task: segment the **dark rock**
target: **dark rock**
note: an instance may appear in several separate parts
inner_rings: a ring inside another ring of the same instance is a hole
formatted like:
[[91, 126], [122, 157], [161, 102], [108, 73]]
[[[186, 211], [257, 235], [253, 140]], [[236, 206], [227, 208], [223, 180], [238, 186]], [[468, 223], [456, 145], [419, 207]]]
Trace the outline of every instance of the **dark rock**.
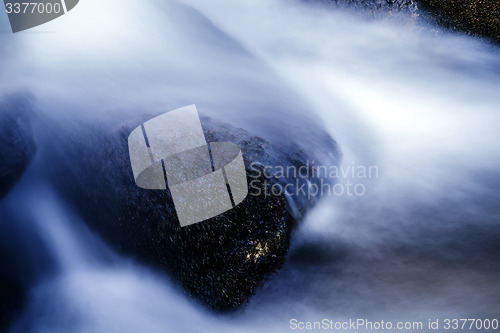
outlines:
[[498, 43], [500, 42], [500, 0], [418, 0], [420, 7], [424, 10], [439, 23], [451, 29], [462, 31], [467, 33], [486, 37]]
[[21, 285], [16, 281], [8, 279], [0, 275], [0, 333], [6, 330], [10, 324], [13, 317], [18, 314], [21, 309], [24, 302], [25, 295], [25, 291], [24, 286]]
[[35, 145], [30, 120], [32, 112], [32, 105], [30, 96], [22, 94], [17, 94], [8, 97], [0, 102], [0, 198], [4, 196], [19, 179], [29, 163], [35, 152]]
[[[115, 129], [79, 126], [80, 130], [56, 140], [61, 143], [50, 155], [48, 162], [52, 171], [52, 178], [63, 195], [81, 213], [85, 220], [118, 250], [170, 273], [183, 287], [187, 293], [216, 310], [226, 310], [235, 309], [246, 301], [269, 274], [279, 268], [287, 254], [291, 231], [298, 220], [316, 198], [298, 195], [288, 198], [283, 195], [272, 195], [264, 193], [274, 184], [291, 183], [292, 179], [267, 177], [263, 174], [261, 166], [250, 167], [252, 162], [273, 166], [309, 166], [308, 161], [316, 160], [305, 149], [291, 139], [287, 142], [270, 142], [247, 132], [209, 119], [201, 119], [207, 142], [232, 142], [239, 145], [243, 153], [249, 183], [257, 178], [262, 181], [256, 187], [261, 190], [260, 195], [255, 188], [250, 189], [247, 198], [235, 208], [223, 214], [200, 223], [181, 228], [168, 190], [146, 190], [136, 186], [131, 169], [128, 150], [128, 134], [151, 116]], [[322, 150], [330, 157], [329, 163], [338, 163], [339, 152], [335, 142], [319, 128], [311, 128], [323, 142]], [[298, 178], [299, 183], [318, 182], [319, 178]]]
[[322, 4], [334, 7], [340, 9], [354, 10], [364, 12], [377, 17], [380, 13], [387, 13], [391, 14], [398, 13], [404, 13], [409, 14], [410, 17], [417, 17], [418, 8], [416, 0], [305, 0], [314, 3]]
[[380, 13], [387, 13], [389, 14], [400, 13], [410, 14], [407, 16], [415, 18], [422, 12], [439, 24], [450, 29], [464, 32], [470, 34], [486, 37], [495, 42], [500, 42], [500, 0], [389, 0], [304, 0], [313, 3], [322, 4], [341, 9], [352, 10], [359, 12], [369, 13], [375, 17]]
[[52, 274], [55, 270], [55, 263], [51, 257], [50, 249], [50, 245], [46, 244], [39, 233], [39, 231], [30, 224], [26, 222], [26, 218], [10, 212], [8, 206], [18, 205], [17, 198], [10, 197], [3, 200], [0, 206], [0, 226], [1, 230], [0, 235], [0, 332], [4, 332], [11, 324], [13, 319], [21, 313], [26, 303], [29, 291], [37, 282]]

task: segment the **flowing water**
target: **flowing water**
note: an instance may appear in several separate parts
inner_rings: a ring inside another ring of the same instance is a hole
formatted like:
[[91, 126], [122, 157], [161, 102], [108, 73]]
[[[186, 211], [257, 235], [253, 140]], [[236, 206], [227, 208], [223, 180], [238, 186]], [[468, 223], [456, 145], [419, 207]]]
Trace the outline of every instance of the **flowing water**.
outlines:
[[[423, 321], [439, 318], [498, 318], [500, 305], [500, 220], [499, 216], [500, 154], [500, 49], [473, 37], [449, 33], [427, 23], [423, 18], [415, 20], [379, 15], [378, 20], [344, 11], [326, 10], [293, 0], [210, 0], [159, 1], [85, 0], [67, 15], [34, 30], [15, 35], [4, 32], [10, 28], [4, 16], [0, 22], [0, 93], [27, 91], [36, 96], [35, 137], [40, 149], [18, 185], [0, 203], [1, 238], [38, 276], [28, 295], [27, 304], [10, 329], [15, 332], [288, 332], [290, 319], [307, 320], [365, 318], [375, 321]], [[362, 181], [365, 191], [363, 196], [334, 195], [323, 199], [307, 216], [294, 235], [286, 266], [272, 276], [243, 309], [232, 314], [214, 314], [188, 298], [163, 275], [117, 254], [95, 235], [45, 180], [50, 163], [42, 158], [51, 145], [53, 123], [72, 128], [80, 123], [112, 123], [116, 117], [131, 117], [138, 110], [168, 110], [196, 103], [200, 112], [266, 135], [272, 128], [285, 128], [287, 135], [309, 142], [315, 134], [300, 117], [322, 123], [343, 149], [343, 167], [374, 166], [378, 172], [371, 177], [341, 176], [339, 183]]]

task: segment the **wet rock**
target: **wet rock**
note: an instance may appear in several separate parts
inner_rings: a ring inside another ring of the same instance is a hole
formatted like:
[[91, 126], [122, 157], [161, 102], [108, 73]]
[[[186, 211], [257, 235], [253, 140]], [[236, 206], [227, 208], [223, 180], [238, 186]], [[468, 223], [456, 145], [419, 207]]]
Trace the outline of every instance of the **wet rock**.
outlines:
[[13, 281], [6, 278], [0, 275], [0, 332], [6, 331], [11, 322], [12, 318], [20, 311], [24, 302], [25, 295], [25, 291], [23, 287], [17, 281]]
[[322, 4], [329, 6], [333, 6], [334, 8], [361, 11], [369, 14], [373, 16], [378, 16], [384, 13], [388, 14], [403, 13], [407, 14], [411, 17], [416, 17], [418, 14], [418, 8], [416, 0], [305, 0], [313, 3]]
[[[263, 281], [283, 263], [288, 250], [291, 233], [296, 223], [318, 197], [300, 194], [287, 197], [282, 193], [272, 194], [271, 187], [275, 184], [286, 184], [293, 181], [288, 177], [275, 177], [264, 172], [265, 166], [289, 166], [311, 168], [309, 161], [323, 162], [310, 155], [306, 149], [292, 139], [286, 142], [274, 142], [255, 136], [248, 132], [211, 119], [202, 118], [202, 125], [207, 142], [233, 142], [241, 148], [245, 164], [249, 186], [249, 193], [246, 199], [236, 207], [220, 215], [202, 222], [181, 228], [178, 221], [172, 199], [168, 190], [146, 190], [136, 186], [131, 169], [128, 150], [128, 136], [131, 131], [150, 117], [145, 117], [110, 131], [110, 128], [90, 126], [58, 140], [62, 144], [54, 150], [49, 159], [53, 173], [51, 177], [65, 198], [74, 205], [88, 223], [118, 250], [168, 272], [184, 289], [187, 293], [215, 310], [232, 310], [245, 303]], [[336, 143], [320, 129], [314, 128], [322, 142], [322, 150], [330, 157], [328, 163], [337, 163], [340, 155]], [[294, 180], [299, 186], [321, 181], [310, 175]]]
[[19, 179], [28, 165], [35, 152], [35, 145], [30, 120], [32, 112], [32, 104], [30, 96], [23, 94], [16, 94], [3, 99], [0, 103], [0, 198], [4, 196]]
[[421, 8], [425, 11], [440, 24], [451, 29], [486, 37], [498, 43], [500, 42], [500, 0], [463, 0], [459, 1], [453, 0], [418, 0]]
[[5, 198], [0, 206], [0, 323], [0, 332], [4, 332], [21, 313], [26, 304], [30, 289], [39, 281], [44, 279], [55, 271], [55, 263], [51, 257], [49, 245], [45, 243], [37, 229], [27, 222], [25, 218], [11, 213], [7, 207], [18, 204], [17, 200], [10, 198]]
[[374, 16], [379, 16], [379, 14], [388, 14], [403, 13], [410, 17], [415, 18], [422, 14], [434, 20], [439, 24], [450, 29], [464, 32], [475, 35], [486, 37], [495, 42], [500, 42], [500, 0], [463, 0], [459, 1], [455, 0], [304, 0], [309, 2], [331, 6], [335, 8], [367, 13]]

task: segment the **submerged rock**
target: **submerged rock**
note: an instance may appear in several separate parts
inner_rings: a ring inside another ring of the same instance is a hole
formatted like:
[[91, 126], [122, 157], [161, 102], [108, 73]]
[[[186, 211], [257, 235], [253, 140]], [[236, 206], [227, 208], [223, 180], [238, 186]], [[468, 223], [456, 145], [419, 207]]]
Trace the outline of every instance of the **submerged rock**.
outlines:
[[[6, 97], [0, 101], [0, 200], [4, 197], [20, 178], [31, 160], [35, 152], [35, 145], [31, 125], [32, 106], [31, 97], [25, 94], [16, 94]], [[6, 330], [12, 319], [20, 310], [23, 304], [27, 289], [25, 281], [29, 279], [27, 270], [18, 269], [24, 264], [25, 257], [12, 230], [5, 215], [0, 209], [0, 331]]]
[[[132, 173], [128, 149], [128, 136], [132, 130], [149, 118], [144, 118], [112, 130], [108, 128], [88, 127], [58, 140], [62, 144], [54, 150], [48, 161], [51, 165], [52, 178], [64, 197], [74, 205], [88, 223], [117, 249], [165, 271], [175, 278], [188, 294], [215, 310], [230, 310], [242, 305], [269, 274], [281, 266], [288, 250], [291, 231], [308, 207], [314, 203], [316, 196], [310, 196], [299, 193], [287, 197], [282, 193], [271, 194], [273, 184], [284, 185], [293, 181], [289, 177], [274, 177], [264, 172], [265, 166], [287, 166], [311, 168], [310, 161], [318, 163], [337, 163], [340, 155], [336, 142], [320, 129], [310, 128], [316, 132], [330, 161], [319, 161], [293, 139], [286, 142], [271, 142], [245, 131], [211, 119], [202, 118], [202, 125], [207, 142], [233, 142], [241, 148], [245, 164], [250, 192], [244, 201], [231, 210], [208, 220], [181, 228], [178, 221], [172, 199], [168, 190], [146, 190], [136, 186]], [[293, 180], [299, 186], [321, 181], [310, 174]]]
[[32, 112], [32, 106], [30, 97], [23, 94], [16, 94], [6, 98], [0, 102], [0, 198], [2, 198], [19, 179], [28, 165], [35, 152], [35, 145], [30, 120]]
[[12, 281], [1, 275], [0, 276], [0, 332], [6, 331], [12, 319], [20, 310], [23, 304], [25, 296], [25, 291], [23, 287], [16, 281]]
[[31, 288], [38, 282], [53, 274], [56, 267], [55, 262], [52, 258], [50, 247], [54, 244], [46, 244], [39, 229], [33, 226], [26, 217], [17, 213], [27, 208], [18, 201], [19, 197], [10, 196], [3, 199], [0, 205], [0, 318], [0, 332], [5, 332], [15, 318], [20, 315], [27, 302]]
[[421, 8], [427, 11], [431, 17], [435, 18], [437, 22], [451, 29], [486, 37], [498, 43], [500, 42], [500, 0], [418, 0]]

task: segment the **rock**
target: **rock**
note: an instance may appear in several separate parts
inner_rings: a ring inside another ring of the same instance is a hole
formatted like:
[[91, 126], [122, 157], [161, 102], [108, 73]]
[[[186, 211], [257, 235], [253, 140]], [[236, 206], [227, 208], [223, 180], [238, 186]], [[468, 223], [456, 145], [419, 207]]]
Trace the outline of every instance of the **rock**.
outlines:
[[19, 216], [11, 211], [8, 206], [18, 205], [18, 201], [11, 198], [5, 198], [0, 206], [0, 328], [0, 332], [6, 331], [14, 319], [19, 316], [26, 304], [30, 290], [37, 282], [45, 279], [55, 271], [56, 264], [51, 255], [50, 244], [46, 244], [38, 229], [26, 221], [25, 216]]
[[25, 294], [25, 289], [16, 281], [9, 280], [4, 277], [0, 275], [0, 331], [6, 331], [11, 322], [13, 317], [18, 314], [24, 302]]
[[407, 14], [411, 17], [415, 18], [422, 12], [440, 24], [450, 29], [464, 32], [480, 36], [486, 37], [495, 42], [500, 42], [500, 0], [463, 0], [459, 1], [455, 0], [305, 0], [305, 1], [333, 6], [337, 8], [353, 10], [369, 13], [375, 16], [379, 13], [387, 13], [391, 14], [403, 12]]
[[409, 14], [410, 17], [416, 17], [418, 12], [418, 8], [416, 0], [305, 0], [307, 1], [320, 4], [324, 4], [329, 6], [333, 6], [340, 9], [344, 9], [360, 11], [367, 13], [374, 16], [378, 16], [378, 13], [387, 13], [391, 14], [398, 13], [404, 13]]
[[[54, 150], [48, 160], [53, 171], [51, 177], [65, 198], [74, 205], [88, 223], [118, 250], [168, 272], [189, 294], [215, 310], [232, 310], [245, 303], [267, 276], [283, 263], [288, 250], [291, 233], [296, 223], [316, 198], [299, 195], [286, 198], [284, 194], [274, 195], [269, 194], [273, 184], [285, 184], [293, 181], [288, 178], [267, 178], [263, 173], [263, 166], [302, 166], [312, 168], [308, 161], [319, 161], [293, 140], [286, 142], [270, 142], [247, 132], [211, 119], [202, 118], [204, 133], [208, 142], [232, 142], [239, 145], [243, 153], [249, 184], [256, 179], [261, 181], [250, 190], [247, 198], [235, 208], [206, 221], [181, 228], [168, 190], [147, 190], [137, 187], [134, 181], [128, 153], [128, 136], [131, 131], [150, 117], [143, 117], [113, 130], [102, 127], [89, 126], [56, 141], [62, 144]], [[336, 143], [319, 128], [312, 128], [323, 142], [322, 148], [330, 158], [331, 163], [337, 163], [340, 156]], [[319, 178], [305, 177], [297, 180], [301, 185], [310, 182], [319, 182]]]
[[439, 23], [451, 29], [486, 37], [498, 43], [500, 42], [500, 0], [463, 0], [459, 1], [455, 0], [418, 0], [420, 7], [424, 10]]
[[30, 120], [32, 112], [32, 108], [31, 97], [23, 94], [17, 94], [8, 97], [0, 102], [0, 198], [2, 198], [19, 179], [28, 165], [35, 152], [35, 145]]
[[[22, 221], [16, 219], [7, 213], [6, 205], [19, 204], [14, 200], [6, 202], [10, 198], [5, 198], [0, 206], [0, 332], [6, 330], [15, 316], [19, 314], [24, 304], [28, 290], [41, 273], [52, 266], [48, 263], [47, 255], [35, 230]], [[16, 93], [3, 98], [0, 102], [0, 200], [4, 197], [20, 178], [31, 161], [36, 149], [31, 124], [33, 112], [33, 99], [30, 94]]]

